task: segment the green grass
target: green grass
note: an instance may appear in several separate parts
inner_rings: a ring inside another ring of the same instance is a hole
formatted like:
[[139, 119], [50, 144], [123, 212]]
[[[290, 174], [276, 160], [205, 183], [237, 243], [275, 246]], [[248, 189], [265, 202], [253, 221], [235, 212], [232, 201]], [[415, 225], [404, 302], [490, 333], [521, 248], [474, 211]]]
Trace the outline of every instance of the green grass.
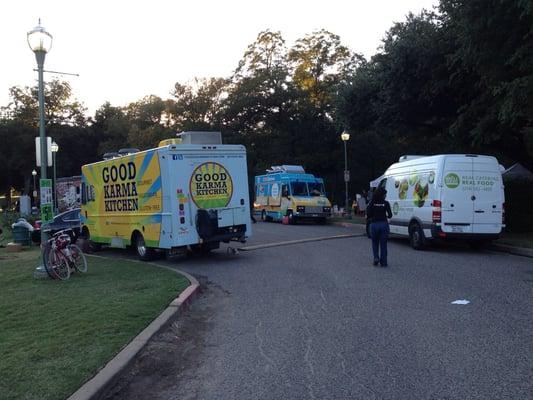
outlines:
[[84, 275], [74, 274], [69, 281], [35, 280], [32, 275], [38, 263], [39, 253], [37, 247], [14, 255], [0, 248], [0, 282], [1, 286], [0, 305], [0, 399], [65, 399], [90, 378], [152, 321], [190, 283], [183, 277], [173, 272], [146, 264], [88, 256], [88, 273]]
[[507, 232], [499, 239], [498, 239], [496, 243], [519, 247], [529, 248], [533, 248], [533, 232], [525, 233], [513, 233]]

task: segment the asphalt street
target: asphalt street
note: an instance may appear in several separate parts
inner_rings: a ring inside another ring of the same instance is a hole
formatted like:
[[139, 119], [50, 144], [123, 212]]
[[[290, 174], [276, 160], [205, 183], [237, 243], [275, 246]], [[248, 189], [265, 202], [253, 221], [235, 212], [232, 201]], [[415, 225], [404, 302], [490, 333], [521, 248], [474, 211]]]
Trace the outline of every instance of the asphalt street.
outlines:
[[[476, 252], [462, 246], [439, 246], [426, 251], [413, 251], [405, 240], [390, 240], [389, 245], [389, 268], [371, 267], [370, 241], [362, 236], [363, 228], [351, 227], [303, 225], [289, 226], [273, 223], [253, 224], [254, 237], [246, 244], [235, 247], [252, 248], [231, 256], [223, 248], [206, 257], [196, 257], [180, 262], [158, 261], [198, 276], [206, 285], [204, 293], [172, 328], [176, 334], [162, 336], [140, 358], [144, 360], [167, 348], [172, 357], [163, 367], [152, 361], [148, 370], [141, 365], [132, 369], [109, 398], [194, 399], [533, 399], [533, 259], [487, 251]], [[282, 245], [285, 241], [333, 237], [337, 238]], [[168, 369], [150, 380], [145, 376], [158, 369]], [[262, 248], [253, 247], [265, 243], [280, 244]], [[466, 305], [451, 304], [457, 300], [468, 300]]]

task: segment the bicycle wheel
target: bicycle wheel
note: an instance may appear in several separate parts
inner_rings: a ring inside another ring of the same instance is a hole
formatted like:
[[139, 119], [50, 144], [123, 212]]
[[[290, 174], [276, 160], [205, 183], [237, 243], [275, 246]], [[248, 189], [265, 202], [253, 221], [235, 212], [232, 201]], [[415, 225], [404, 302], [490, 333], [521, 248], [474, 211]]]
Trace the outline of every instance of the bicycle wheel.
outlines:
[[74, 244], [72, 244], [67, 247], [70, 251], [74, 266], [76, 270], [80, 272], [85, 273], [87, 272], [87, 263], [86, 258], [80, 247]]
[[70, 275], [70, 269], [67, 258], [59, 251], [52, 249], [49, 254], [48, 259], [48, 267], [50, 271], [55, 278], [61, 280], [65, 280], [69, 279]]

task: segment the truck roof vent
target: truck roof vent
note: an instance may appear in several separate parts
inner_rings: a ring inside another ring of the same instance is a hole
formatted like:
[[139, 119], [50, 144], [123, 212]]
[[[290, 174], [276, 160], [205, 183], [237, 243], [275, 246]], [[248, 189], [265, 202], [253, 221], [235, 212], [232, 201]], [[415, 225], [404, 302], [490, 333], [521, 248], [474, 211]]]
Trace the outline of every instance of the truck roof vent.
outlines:
[[120, 157], [120, 154], [117, 152], [108, 152], [103, 155], [103, 160], [109, 160], [115, 158]]
[[269, 169], [266, 169], [267, 173], [278, 173], [282, 172], [291, 173], [305, 173], [303, 166], [297, 165], [282, 165], [280, 166], [273, 166]]
[[218, 144], [222, 144], [221, 132], [213, 131], [189, 131], [185, 132], [177, 133], [177, 137], [181, 139], [181, 144], [200, 144], [207, 145]]
[[139, 149], [135, 148], [123, 148], [118, 151], [118, 154], [121, 156], [123, 156], [136, 153], [140, 151]]
[[426, 155], [403, 155], [399, 158], [399, 162], [402, 162], [416, 159], [426, 157]]

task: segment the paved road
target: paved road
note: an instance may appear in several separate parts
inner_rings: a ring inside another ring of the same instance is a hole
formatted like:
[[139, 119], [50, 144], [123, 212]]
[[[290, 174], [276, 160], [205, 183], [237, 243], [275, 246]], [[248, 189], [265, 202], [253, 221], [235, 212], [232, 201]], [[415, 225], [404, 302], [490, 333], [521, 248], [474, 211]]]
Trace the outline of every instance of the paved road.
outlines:
[[[372, 268], [368, 239], [355, 237], [263, 248], [230, 256], [221, 250], [206, 258], [194, 258], [184, 263], [170, 264], [208, 280], [206, 291], [186, 316], [151, 344], [139, 362], [122, 380], [109, 397], [115, 399], [422, 399], [533, 399], [533, 264], [531, 259], [492, 252], [473, 252], [463, 247], [440, 247], [417, 253], [402, 239], [389, 242], [389, 268]], [[255, 236], [246, 246], [297, 239], [362, 233], [362, 229], [331, 226], [286, 226], [270, 223], [254, 224]], [[451, 305], [457, 299], [470, 300], [469, 305]]]

